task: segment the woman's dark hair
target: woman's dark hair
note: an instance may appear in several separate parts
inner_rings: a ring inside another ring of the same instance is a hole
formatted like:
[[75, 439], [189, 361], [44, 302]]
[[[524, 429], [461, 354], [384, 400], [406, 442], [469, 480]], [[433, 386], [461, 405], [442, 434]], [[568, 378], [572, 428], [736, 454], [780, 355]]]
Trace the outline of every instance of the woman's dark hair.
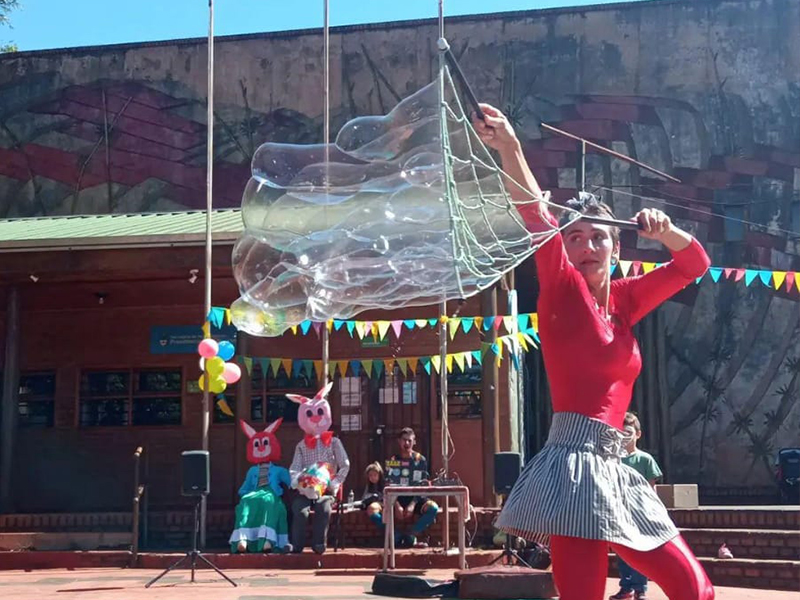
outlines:
[[[365, 470], [365, 475], [367, 479], [367, 489], [372, 492], [382, 491], [385, 485], [385, 478], [384, 471], [380, 463], [376, 461], [368, 465]], [[375, 484], [371, 483], [368, 477], [371, 471], [376, 471], [379, 475], [379, 481]]]
[[[579, 192], [577, 197], [567, 201], [565, 206], [572, 211], [565, 211], [561, 217], [559, 223], [561, 227], [565, 226], [576, 219], [575, 211], [581, 214], [617, 219], [610, 207], [598, 197], [593, 194], [586, 192]], [[609, 229], [612, 240], [615, 244], [619, 242], [620, 236], [620, 231], [618, 227], [612, 226]]]

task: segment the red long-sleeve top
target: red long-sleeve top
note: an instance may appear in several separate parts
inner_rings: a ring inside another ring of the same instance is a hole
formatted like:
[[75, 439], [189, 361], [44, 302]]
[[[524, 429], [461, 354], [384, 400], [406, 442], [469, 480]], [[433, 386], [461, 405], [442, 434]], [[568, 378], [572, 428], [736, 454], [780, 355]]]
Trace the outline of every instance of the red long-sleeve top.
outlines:
[[[621, 429], [625, 413], [629, 407], [634, 383], [641, 370], [641, 354], [631, 328], [653, 309], [704, 273], [710, 264], [708, 256], [695, 238], [687, 248], [673, 253], [670, 262], [644, 275], [612, 280], [608, 308], [610, 320], [598, 306], [583, 277], [569, 260], [560, 233], [546, 243], [534, 254], [540, 282], [540, 294], [538, 302], [539, 334], [555, 412], [575, 412]], [[534, 206], [525, 206], [520, 212], [531, 231], [542, 231], [542, 222]]]

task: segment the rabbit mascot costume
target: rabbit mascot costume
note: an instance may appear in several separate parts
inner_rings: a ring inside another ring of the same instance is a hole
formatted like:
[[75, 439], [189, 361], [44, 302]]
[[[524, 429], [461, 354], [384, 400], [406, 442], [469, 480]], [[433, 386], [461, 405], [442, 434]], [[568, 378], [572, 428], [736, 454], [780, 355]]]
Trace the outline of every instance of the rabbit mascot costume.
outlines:
[[288, 399], [300, 404], [297, 422], [306, 435], [296, 446], [290, 469], [292, 487], [300, 492], [292, 503], [292, 522], [291, 541], [294, 552], [302, 552], [305, 542], [307, 522], [313, 507], [312, 550], [318, 554], [324, 554], [332, 503], [350, 468], [349, 459], [341, 441], [329, 429], [332, 423], [330, 406], [326, 398], [332, 386], [332, 382], [323, 387], [312, 399], [296, 394], [287, 394]]
[[281, 459], [281, 447], [275, 433], [283, 419], [279, 419], [267, 427], [264, 431], [258, 432], [243, 420], [239, 420], [241, 427], [249, 439], [247, 449], [248, 461], [254, 465], [248, 471], [244, 482], [239, 490], [240, 501], [236, 508], [235, 527], [229, 541], [232, 553], [257, 552], [268, 552], [274, 549], [290, 551], [288, 535], [287, 512], [282, 497], [284, 484], [287, 488], [291, 482], [288, 470], [275, 463]]

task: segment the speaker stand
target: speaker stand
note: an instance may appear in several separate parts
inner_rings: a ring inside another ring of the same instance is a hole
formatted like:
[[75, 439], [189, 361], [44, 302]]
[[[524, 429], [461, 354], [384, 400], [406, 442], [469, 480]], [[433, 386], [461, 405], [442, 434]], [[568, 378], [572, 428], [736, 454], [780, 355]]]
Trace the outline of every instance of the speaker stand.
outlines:
[[198, 549], [199, 509], [202, 497], [198, 496], [195, 502], [194, 511], [194, 520], [193, 543], [192, 550], [187, 553], [146, 584], [145, 587], [148, 588], [168, 573], [182, 564], [187, 560], [190, 560], [191, 576], [191, 582], [195, 583], [195, 572], [198, 560], [204, 563], [215, 571], [234, 587], [238, 587], [236, 583], [232, 580], [201, 553]]
[[502, 553], [491, 562], [492, 565], [499, 562], [506, 565], [511, 566], [515, 564], [530, 568], [534, 568], [526, 562], [512, 545], [513, 541], [513, 536], [506, 534], [506, 543]]

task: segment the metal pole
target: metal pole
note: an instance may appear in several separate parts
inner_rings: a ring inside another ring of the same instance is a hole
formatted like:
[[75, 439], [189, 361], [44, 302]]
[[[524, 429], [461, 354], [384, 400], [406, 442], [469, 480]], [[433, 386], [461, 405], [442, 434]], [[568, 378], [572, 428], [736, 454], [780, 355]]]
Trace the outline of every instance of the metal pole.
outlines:
[[581, 140], [576, 172], [576, 186], [579, 192], [585, 191], [586, 154], [586, 140]]
[[[324, 129], [323, 136], [325, 163], [325, 179], [326, 193], [329, 189], [330, 143], [330, 43], [329, 18], [329, 0], [323, 0], [323, 18], [324, 22], [323, 29], [323, 76], [324, 80], [323, 91], [323, 122]], [[330, 341], [330, 334], [327, 323], [325, 321], [322, 336], [322, 380], [319, 384], [321, 388], [329, 382]]]
[[[440, 306], [439, 332], [440, 342], [440, 369], [439, 374], [440, 378], [441, 410], [441, 427], [442, 431], [441, 442], [442, 459], [443, 471], [445, 478], [449, 478], [450, 471], [449, 466], [450, 445], [449, 422], [448, 383], [446, 361], [448, 344], [447, 339], [447, 303], [444, 299]], [[443, 542], [443, 549], [446, 554], [449, 548], [449, 496], [444, 497]]]
[[[205, 258], [205, 300], [203, 322], [207, 319], [211, 311], [212, 267], [212, 243], [213, 173], [214, 88], [214, 29], [213, 0], [208, 0], [208, 37], [207, 48], [208, 52], [207, 63], [207, 180], [206, 207]], [[209, 442], [210, 406], [209, 378], [206, 373], [206, 385], [203, 393], [202, 412], [202, 450], [209, 450]], [[205, 549], [206, 539], [207, 509], [207, 499], [204, 495], [201, 500], [200, 517], [200, 547]]]

